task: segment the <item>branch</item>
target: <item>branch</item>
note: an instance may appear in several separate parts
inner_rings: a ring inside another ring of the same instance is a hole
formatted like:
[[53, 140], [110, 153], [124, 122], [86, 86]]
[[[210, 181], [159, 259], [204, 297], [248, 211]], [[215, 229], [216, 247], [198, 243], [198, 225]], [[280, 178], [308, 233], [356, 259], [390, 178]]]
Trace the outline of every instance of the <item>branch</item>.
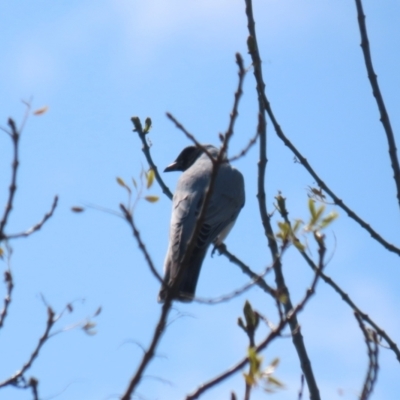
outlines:
[[[261, 218], [274, 263], [275, 278], [278, 290], [288, 298], [284, 304], [285, 312], [288, 313], [293, 307], [291, 301], [289, 292], [286, 286], [279, 257], [278, 246], [274, 236], [266, 206], [265, 181], [265, 173], [267, 161], [266, 149], [267, 143], [265, 106], [264, 102], [265, 96], [265, 85], [262, 74], [261, 61], [259, 52], [252, 6], [252, 0], [245, 0], [247, 21], [249, 36], [247, 42], [248, 49], [252, 59], [257, 90], [259, 109], [259, 114], [258, 131], [260, 138], [260, 159], [258, 165], [258, 192], [257, 196], [258, 200]], [[296, 349], [300, 362], [303, 373], [306, 379], [310, 394], [310, 400], [320, 400], [319, 390], [314, 375], [301, 332], [296, 316], [289, 320], [290, 327], [293, 333], [293, 343]]]
[[259, 277], [261, 276], [253, 272], [250, 268], [234, 255], [228, 251], [227, 246], [223, 243], [217, 247], [218, 253], [225, 255], [229, 261], [238, 266], [242, 271], [244, 273], [254, 280], [257, 285], [263, 290], [275, 298], [276, 296], [276, 290], [267, 284], [264, 280]]
[[41, 229], [48, 219], [52, 217], [58, 203], [58, 196], [55, 196], [50, 210], [44, 216], [41, 221], [26, 231], [20, 233], [8, 235], [4, 235], [6, 239], [14, 239], [23, 237], [27, 237], [34, 233], [35, 232]]
[[138, 132], [139, 137], [141, 140], [143, 145], [142, 150], [146, 158], [149, 165], [154, 171], [155, 177], [163, 192], [169, 199], [172, 199], [173, 195], [167, 186], [162, 179], [158, 171], [157, 167], [153, 161], [150, 152], [150, 148], [148, 144], [144, 133], [142, 127], [141, 123], [138, 117], [132, 117], [131, 120], [135, 127], [134, 131]]
[[17, 187], [16, 184], [17, 176], [17, 172], [19, 164], [19, 157], [18, 159], [19, 151], [19, 139], [20, 135], [18, 131], [15, 123], [13, 119], [9, 117], [8, 124], [11, 130], [10, 132], [6, 131], [10, 136], [12, 140], [13, 146], [13, 156], [11, 178], [11, 182], [9, 188], [9, 194], [7, 202], [5, 208], [3, 216], [0, 222], [0, 241], [5, 238], [4, 229], [7, 223], [10, 214], [13, 207], [13, 203]]
[[4, 321], [7, 315], [9, 304], [10, 306], [11, 300], [11, 296], [14, 285], [13, 284], [13, 280], [12, 275], [10, 270], [6, 270], [4, 274], [4, 281], [6, 282], [7, 290], [4, 300], [4, 306], [2, 310], [0, 312], [0, 329], [1, 329], [4, 323]]
[[[365, 313], [354, 303], [347, 293], [344, 292], [340, 287], [332, 278], [328, 276], [323, 272], [320, 272], [321, 279], [334, 289], [341, 297], [343, 301], [349, 305], [355, 313], [359, 316], [366, 322], [370, 324], [380, 337], [382, 337], [387, 343], [389, 347], [395, 354], [398, 361], [400, 362], [400, 351], [397, 345], [383, 329], [381, 328]], [[304, 252], [301, 252], [303, 257], [314, 271], [318, 268], [317, 267], [310, 257]]]
[[18, 384], [27, 370], [31, 367], [33, 363], [38, 356], [41, 349], [45, 342], [49, 339], [51, 330], [53, 326], [56, 321], [54, 311], [49, 306], [47, 309], [48, 317], [45, 331], [42, 336], [39, 340], [37, 345], [30, 357], [28, 361], [23, 365], [21, 369], [14, 374], [14, 375], [0, 383], [0, 388], [4, 387], [8, 385], [13, 385], [18, 386]]
[[[273, 265], [269, 266], [259, 275], [254, 274], [252, 281], [226, 295], [221, 296], [217, 298], [211, 299], [194, 298], [193, 300], [200, 303], [207, 304], [212, 304], [212, 305], [228, 301], [235, 297], [239, 296], [251, 288], [256, 285], [261, 281], [266, 285], [267, 285], [263, 279], [263, 277], [273, 269]], [[276, 299], [276, 291], [271, 288], [269, 289], [273, 292], [269, 293]]]
[[142, 252], [151, 271], [158, 281], [163, 285], [163, 280], [157, 271], [149, 253], [144, 243], [141, 238], [140, 233], [136, 227], [133, 220], [133, 216], [131, 212], [122, 204], [119, 205], [123, 213], [125, 219], [131, 227], [135, 238], [137, 242], [139, 247]]
[[[296, 318], [297, 314], [303, 309], [305, 305], [315, 292], [316, 285], [319, 279], [323, 263], [323, 259], [324, 251], [320, 251], [320, 264], [321, 268], [315, 274], [310, 288], [306, 292], [302, 300], [288, 313], [282, 318], [281, 318], [279, 323], [261, 343], [256, 346], [256, 352], [258, 353], [267, 347], [272, 341], [278, 337], [286, 326], [291, 320]], [[185, 400], [194, 400], [200, 397], [205, 392], [218, 384], [242, 369], [249, 361], [248, 357], [245, 358], [229, 369], [208, 382], [204, 383], [194, 392], [186, 397]]]
[[400, 167], [397, 155], [397, 151], [395, 139], [391, 124], [380, 89], [375, 71], [374, 71], [367, 32], [365, 21], [365, 16], [361, 0], [355, 0], [357, 11], [358, 22], [361, 38], [361, 47], [363, 52], [365, 64], [372, 90], [374, 96], [380, 113], [380, 120], [384, 128], [388, 142], [390, 159], [397, 192], [398, 203], [400, 207]]
[[379, 348], [378, 339], [375, 331], [373, 331], [365, 326], [360, 315], [356, 311], [354, 314], [359, 324], [361, 330], [364, 336], [367, 347], [369, 362], [367, 373], [360, 400], [368, 400], [372, 392], [377, 379], [378, 369], [379, 369], [378, 360]]
[[[397, 247], [389, 243], [381, 236], [367, 223], [362, 219], [341, 200], [325, 183], [317, 174], [308, 162], [307, 160], [285, 135], [277, 121], [271, 107], [265, 92], [262, 93], [263, 103], [266, 111], [274, 127], [276, 134], [291, 151], [316, 182], [320, 188], [324, 190], [332, 199], [334, 203], [345, 211], [349, 217], [358, 223], [363, 228], [370, 233], [371, 237], [377, 241], [388, 250], [400, 256], [400, 249]], [[261, 87], [265, 87], [264, 83], [260, 83]], [[400, 184], [400, 178], [399, 181], [399, 186]], [[250, 0], [247, 0], [248, 3]]]

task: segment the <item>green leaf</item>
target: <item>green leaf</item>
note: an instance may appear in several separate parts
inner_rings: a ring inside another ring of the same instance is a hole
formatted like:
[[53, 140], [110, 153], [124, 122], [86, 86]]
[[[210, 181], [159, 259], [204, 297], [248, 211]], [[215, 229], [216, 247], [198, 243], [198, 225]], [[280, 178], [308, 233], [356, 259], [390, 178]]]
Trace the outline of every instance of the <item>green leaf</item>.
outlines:
[[315, 202], [314, 200], [310, 198], [308, 202], [309, 210], [311, 214], [313, 220], [315, 217], [316, 213], [315, 206]]
[[338, 213], [334, 212], [331, 212], [327, 217], [323, 218], [320, 225], [321, 225], [321, 228], [324, 228], [331, 224], [338, 216]]
[[253, 330], [257, 327], [259, 320], [258, 316], [254, 311], [252, 308], [251, 304], [246, 300], [243, 312], [246, 320], [247, 328]]
[[147, 180], [147, 188], [150, 188], [152, 185], [154, 181], [155, 175], [155, 173], [153, 169], [150, 169], [146, 176]]
[[118, 184], [123, 187], [130, 193], [131, 193], [131, 189], [127, 186], [122, 178], [118, 177], [116, 179]]
[[151, 118], [147, 117], [145, 120], [145, 126], [143, 130], [143, 133], [146, 134], [150, 131], [152, 124]]
[[151, 195], [147, 195], [149, 196], [145, 196], [145, 200], [146, 200], [151, 203], [154, 203], [158, 201], [159, 200], [159, 196]]

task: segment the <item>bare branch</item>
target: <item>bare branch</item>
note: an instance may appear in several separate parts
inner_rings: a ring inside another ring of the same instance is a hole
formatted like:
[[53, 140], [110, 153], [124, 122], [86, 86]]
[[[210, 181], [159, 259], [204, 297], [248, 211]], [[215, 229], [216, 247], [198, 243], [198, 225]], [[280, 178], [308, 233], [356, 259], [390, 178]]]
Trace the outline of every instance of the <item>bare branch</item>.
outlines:
[[[366, 322], [371, 325], [378, 335], [384, 339], [387, 343], [389, 347], [395, 354], [398, 361], [400, 362], [400, 351], [397, 345], [383, 329], [381, 328], [365, 313], [355, 304], [348, 294], [343, 291], [340, 287], [332, 278], [328, 276], [323, 272], [320, 272], [321, 279], [330, 286], [341, 296], [342, 300], [352, 308], [352, 310]], [[301, 252], [302, 255], [312, 269], [315, 271], [317, 268], [315, 264], [309, 256], [305, 252]]]
[[298, 400], [302, 400], [304, 387], [304, 376], [302, 373], [301, 377], [300, 388], [298, 394]]
[[132, 121], [135, 127], [134, 130], [138, 132], [139, 137], [141, 140], [143, 145], [142, 150], [146, 158], [149, 165], [154, 171], [156, 179], [162, 190], [165, 195], [170, 199], [172, 199], [173, 195], [167, 186], [162, 179], [158, 171], [158, 169], [153, 160], [150, 153], [150, 148], [147, 142], [145, 134], [143, 131], [140, 121], [138, 117], [132, 117]]
[[[264, 282], [263, 279], [273, 268], [273, 266], [269, 266], [259, 275], [255, 275], [252, 281], [226, 295], [221, 296], [217, 298], [211, 299], [194, 298], [193, 300], [200, 303], [213, 305], [228, 301], [242, 294], [254, 286], [258, 284], [259, 281], [263, 281], [266, 286], [265, 280]], [[272, 289], [274, 293], [277, 292]]]
[[211, 161], [215, 164], [216, 161], [206, 148], [195, 138], [195, 136], [188, 131], [171, 113], [167, 112], [166, 114], [167, 118], [171, 120], [179, 130], [181, 130], [189, 140], [190, 140], [209, 157]]
[[276, 298], [276, 290], [267, 284], [264, 280], [260, 278], [258, 274], [254, 273], [250, 268], [234, 255], [228, 251], [227, 246], [223, 243], [217, 247], [218, 253], [225, 255], [229, 260], [231, 262], [239, 267], [242, 271], [244, 273], [254, 280], [257, 285], [267, 293]]
[[162, 284], [163, 280], [157, 271], [149, 253], [144, 243], [141, 238], [140, 233], [136, 227], [134, 222], [132, 213], [122, 204], [120, 204], [120, 207], [126, 220], [131, 227], [134, 236], [137, 241], [139, 247], [145, 257], [147, 263], [151, 271], [158, 281]]
[[9, 304], [10, 306], [11, 300], [11, 296], [14, 285], [13, 284], [13, 280], [12, 275], [10, 270], [6, 270], [4, 273], [4, 280], [6, 284], [7, 289], [6, 294], [4, 298], [4, 304], [3, 308], [0, 312], [0, 329], [3, 327], [4, 321], [7, 315]]
[[0, 241], [5, 238], [4, 230], [11, 212], [13, 205], [15, 194], [17, 188], [16, 184], [17, 178], [17, 172], [19, 164], [19, 139], [20, 135], [18, 131], [15, 123], [13, 119], [9, 118], [8, 120], [8, 124], [11, 130], [9, 134], [12, 140], [13, 146], [13, 156], [11, 176], [11, 182], [9, 188], [9, 194], [2, 219], [0, 221]]
[[37, 358], [42, 347], [49, 338], [50, 336], [50, 332], [55, 322], [55, 313], [49, 306], [47, 309], [48, 317], [45, 331], [42, 336], [39, 340], [37, 345], [27, 362], [22, 366], [22, 368], [9, 378], [0, 383], [0, 388], [9, 385], [14, 385], [18, 386], [19, 381], [23, 378], [23, 376]]
[[361, 47], [363, 52], [365, 64], [373, 94], [375, 98], [380, 115], [380, 120], [384, 128], [388, 143], [389, 149], [389, 155], [393, 172], [394, 181], [396, 186], [398, 202], [400, 207], [400, 167], [397, 152], [395, 138], [390, 121], [380, 89], [375, 71], [373, 67], [371, 54], [364, 13], [362, 4], [362, 0], [355, 0], [357, 11], [358, 22], [361, 38]]
[[39, 230], [41, 229], [48, 219], [52, 217], [57, 206], [58, 202], [58, 196], [55, 196], [50, 210], [44, 216], [41, 221], [32, 227], [25, 231], [20, 233], [7, 235], [6, 236], [7, 239], [14, 239], [23, 237], [27, 237]]
[[259, 133], [257, 130], [256, 133], [253, 138], [252, 137], [246, 147], [241, 150], [238, 154], [229, 158], [229, 162], [232, 162], [237, 160], [240, 158], [244, 157], [251, 148], [256, 143]]
[[[245, 0], [247, 21], [249, 36], [247, 42], [248, 49], [252, 59], [254, 71], [254, 75], [256, 82], [259, 111], [258, 131], [260, 138], [260, 151], [258, 167], [258, 192], [257, 196], [259, 205], [260, 214], [265, 233], [274, 263], [275, 278], [278, 290], [288, 298], [284, 304], [285, 312], [288, 313], [293, 308], [290, 297], [290, 294], [286, 286], [279, 257], [278, 245], [275, 239], [266, 205], [265, 182], [265, 174], [267, 162], [267, 136], [266, 129], [265, 102], [265, 84], [263, 79], [260, 54], [259, 54], [257, 38], [253, 13], [252, 0]], [[295, 347], [300, 361], [301, 367], [306, 379], [310, 394], [310, 400], [320, 400], [319, 390], [314, 375], [301, 332], [296, 316], [288, 320], [292, 332], [296, 332], [293, 336], [293, 343]]]
[[378, 371], [379, 367], [378, 363], [379, 345], [377, 336], [376, 332], [372, 330], [367, 328], [364, 324], [361, 316], [356, 312], [354, 314], [359, 324], [361, 330], [364, 336], [368, 354], [369, 362], [367, 374], [363, 387], [362, 393], [359, 400], [368, 400], [372, 392], [377, 379]]

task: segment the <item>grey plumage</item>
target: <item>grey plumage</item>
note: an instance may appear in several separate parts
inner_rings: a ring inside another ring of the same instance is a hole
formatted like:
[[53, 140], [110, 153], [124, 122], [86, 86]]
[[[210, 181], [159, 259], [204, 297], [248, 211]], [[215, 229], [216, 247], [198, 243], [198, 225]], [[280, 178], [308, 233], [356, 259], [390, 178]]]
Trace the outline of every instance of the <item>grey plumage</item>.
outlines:
[[[165, 261], [164, 272], [165, 272], [164, 281], [170, 286], [173, 282], [179, 270], [189, 240], [193, 232], [210, 179], [213, 165], [208, 155], [195, 146], [189, 146], [183, 150], [175, 161], [165, 169], [166, 172], [173, 171], [184, 171], [179, 179], [173, 199], [173, 203], [170, 230], [169, 245]], [[235, 221], [245, 201], [244, 182], [242, 174], [230, 165], [226, 159], [219, 168], [211, 196], [203, 222], [187, 267], [181, 279], [178, 292], [175, 298], [181, 301], [191, 301], [194, 296], [201, 266], [210, 243], [222, 243]], [[219, 150], [210, 144], [204, 146], [213, 157], [217, 157]], [[165, 300], [168, 288], [162, 286], [159, 296], [160, 303]]]

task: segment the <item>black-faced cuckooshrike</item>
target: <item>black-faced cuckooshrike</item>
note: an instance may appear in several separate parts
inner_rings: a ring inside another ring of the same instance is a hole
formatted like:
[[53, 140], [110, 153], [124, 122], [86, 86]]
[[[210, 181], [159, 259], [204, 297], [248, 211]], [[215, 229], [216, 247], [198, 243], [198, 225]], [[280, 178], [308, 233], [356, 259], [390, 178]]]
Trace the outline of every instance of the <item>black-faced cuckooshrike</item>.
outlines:
[[[158, 301], [163, 302], [166, 297], [168, 289], [172, 284], [180, 269], [187, 245], [196, 224], [209, 183], [213, 168], [213, 164], [208, 155], [200, 148], [190, 145], [183, 150], [175, 161], [166, 168], [163, 172], [178, 171], [184, 171], [178, 181], [176, 190], [173, 199], [173, 205], [169, 236], [169, 244], [165, 261], [164, 272], [164, 280], [168, 287], [163, 286], [160, 291]], [[245, 202], [244, 182], [242, 174], [228, 163], [226, 157], [219, 167], [211, 197], [206, 210], [205, 217], [187, 266], [180, 282], [178, 291], [174, 298], [180, 301], [189, 302], [193, 299], [202, 263], [210, 243], [221, 244], [228, 234]], [[219, 150], [211, 145], [203, 145], [210, 155], [217, 159]]]

